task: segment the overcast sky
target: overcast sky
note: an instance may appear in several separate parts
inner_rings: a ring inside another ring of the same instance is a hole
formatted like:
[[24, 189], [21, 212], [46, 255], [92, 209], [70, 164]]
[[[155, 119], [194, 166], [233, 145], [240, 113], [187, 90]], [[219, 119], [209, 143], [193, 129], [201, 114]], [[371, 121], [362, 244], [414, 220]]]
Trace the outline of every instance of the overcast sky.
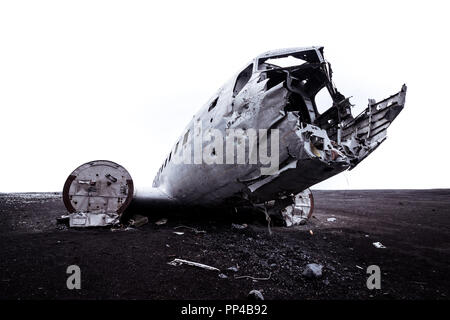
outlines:
[[444, 1], [429, 1], [418, 4], [413, 1], [306, 1], [177, 1], [14, 1], [0, 1], [0, 138], [2, 142], [0, 154], [0, 191], [60, 191], [67, 176], [80, 164], [94, 159], [109, 159], [126, 167], [138, 185], [151, 184], [156, 171], [195, 112], [235, 73], [255, 56], [267, 50], [289, 47], [320, 45], [325, 46], [325, 56], [333, 66], [335, 84], [344, 95], [353, 97], [355, 115], [366, 107], [368, 98], [382, 99], [399, 91], [403, 83], [409, 85], [405, 108], [389, 129], [387, 141], [356, 168], [320, 184], [316, 188], [354, 189], [361, 188], [435, 188], [450, 187], [449, 148], [450, 111], [449, 104], [449, 11]]

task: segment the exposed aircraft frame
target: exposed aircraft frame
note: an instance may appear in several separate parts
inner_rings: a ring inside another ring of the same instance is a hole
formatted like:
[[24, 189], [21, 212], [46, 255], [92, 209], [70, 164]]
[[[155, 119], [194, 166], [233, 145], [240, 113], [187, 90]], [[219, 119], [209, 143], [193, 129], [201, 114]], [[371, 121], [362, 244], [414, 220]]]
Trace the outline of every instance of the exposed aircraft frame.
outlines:
[[[399, 92], [379, 102], [369, 99], [368, 108], [356, 117], [352, 117], [350, 100], [337, 90], [332, 80], [332, 66], [323, 58], [323, 47], [309, 47], [271, 51], [256, 57], [217, 92], [195, 115], [169, 153], [149, 189], [135, 189], [130, 175], [122, 166], [109, 161], [94, 161], [77, 168], [67, 179], [63, 192], [64, 203], [69, 211], [71, 226], [84, 226], [107, 225], [117, 222], [125, 208], [132, 202], [153, 207], [165, 205], [232, 208], [249, 207], [259, 209], [268, 216], [277, 216], [288, 226], [302, 223], [311, 215], [314, 204], [312, 195], [308, 188], [345, 170], [352, 169], [385, 141], [387, 128], [404, 107], [406, 91], [405, 84]], [[322, 90], [326, 90], [333, 101], [327, 110], [320, 113], [315, 97]], [[293, 65], [281, 66], [273, 63], [289, 57], [298, 62]], [[277, 154], [276, 164], [261, 161], [269, 154]], [[267, 150], [259, 150], [267, 142]], [[200, 157], [196, 156], [196, 151], [201, 150]]]

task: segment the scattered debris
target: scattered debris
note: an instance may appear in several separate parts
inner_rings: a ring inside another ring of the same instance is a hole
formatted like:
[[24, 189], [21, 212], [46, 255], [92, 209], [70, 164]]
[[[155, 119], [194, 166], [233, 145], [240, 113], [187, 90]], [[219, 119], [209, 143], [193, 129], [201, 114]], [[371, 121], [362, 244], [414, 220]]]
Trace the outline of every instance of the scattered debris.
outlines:
[[261, 292], [262, 291], [256, 290], [251, 290], [248, 295], [249, 300], [264, 300], [264, 298]]
[[222, 273], [221, 272], [218, 276], [220, 277], [218, 278], [227, 279], [228, 277], [228, 276]]
[[180, 235], [184, 235], [184, 232], [172, 232], [175, 234]]
[[312, 230], [309, 230], [309, 232], [312, 236], [314, 234]]
[[249, 226], [246, 224], [234, 224], [234, 223], [231, 225], [232, 229], [241, 230], [245, 229]]
[[181, 259], [179, 259], [177, 258], [167, 264], [177, 266], [184, 264], [201, 268], [208, 270], [215, 271], [220, 271], [219, 269], [211, 266], [195, 262]]
[[272, 235], [271, 226], [271, 219], [269, 214], [267, 208], [265, 210], [265, 214], [266, 218], [268, 231], [270, 236]]
[[373, 245], [377, 248], [387, 248], [380, 242], [374, 242]]
[[227, 269], [227, 270], [235, 272], [238, 272], [239, 268], [236, 266], [237, 267], [233, 266], [228, 268]]
[[269, 276], [265, 278], [261, 278], [249, 276], [245, 275], [246, 276], [236, 276], [233, 278], [238, 279], [247, 278], [258, 281], [263, 281], [270, 280], [271, 276], [271, 273], [269, 273]]
[[195, 232], [197, 234], [203, 234], [207, 232], [203, 230], [199, 230], [195, 228], [183, 225], [179, 225], [181, 226], [174, 227], [174, 229], [182, 228], [186, 228], [191, 230]]
[[138, 230], [132, 227], [127, 227], [121, 226], [119, 227], [114, 227], [110, 229], [112, 231], [110, 232], [123, 231], [134, 231]]
[[362, 270], [364, 269], [360, 266], [356, 265], [357, 268]]
[[168, 219], [164, 218], [161, 219], [155, 222], [156, 225], [163, 225], [167, 223], [168, 221]]
[[133, 216], [130, 220], [130, 225], [135, 227], [139, 227], [148, 223], [148, 217], [147, 217], [140, 215], [133, 215]]
[[336, 220], [336, 218], [332, 217], [331, 218], [327, 218], [327, 221], [330, 222], [335, 222]]
[[322, 270], [323, 266], [319, 264], [313, 263], [311, 263], [306, 266], [303, 272], [303, 275], [308, 278], [317, 278], [322, 276]]

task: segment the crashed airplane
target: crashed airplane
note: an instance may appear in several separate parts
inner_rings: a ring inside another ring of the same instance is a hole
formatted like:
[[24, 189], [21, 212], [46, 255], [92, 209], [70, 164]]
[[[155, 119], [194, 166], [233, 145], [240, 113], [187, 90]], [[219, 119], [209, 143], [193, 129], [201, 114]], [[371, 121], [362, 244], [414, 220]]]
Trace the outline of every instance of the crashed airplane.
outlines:
[[[212, 208], [253, 208], [265, 213], [267, 219], [276, 218], [288, 226], [304, 223], [312, 214], [314, 203], [312, 193], [308, 188], [345, 170], [353, 169], [385, 140], [387, 129], [404, 107], [406, 91], [405, 84], [399, 92], [379, 102], [370, 98], [367, 109], [353, 118], [349, 99], [340, 93], [333, 83], [331, 64], [324, 59], [322, 46], [271, 51], [256, 57], [219, 90], [201, 109], [193, 118], [174, 145], [156, 175], [151, 188], [145, 189], [135, 188], [132, 178], [125, 168], [111, 161], [93, 161], [82, 165], [69, 175], [63, 189], [63, 201], [69, 213], [68, 218], [72, 227], [104, 226], [118, 223], [125, 209], [133, 202], [152, 208], [170, 206]], [[325, 105], [317, 98], [321, 95], [329, 97], [329, 105]]]

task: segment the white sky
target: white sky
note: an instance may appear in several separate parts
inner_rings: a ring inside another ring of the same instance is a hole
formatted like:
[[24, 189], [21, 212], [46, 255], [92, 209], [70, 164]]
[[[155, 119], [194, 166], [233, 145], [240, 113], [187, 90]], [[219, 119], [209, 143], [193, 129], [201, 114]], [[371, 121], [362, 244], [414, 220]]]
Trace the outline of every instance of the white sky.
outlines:
[[78, 166], [90, 160], [109, 159], [126, 167], [138, 185], [151, 184], [156, 171], [195, 112], [235, 73], [255, 56], [267, 50], [289, 47], [319, 45], [325, 46], [325, 57], [332, 63], [335, 84], [344, 95], [354, 96], [355, 112], [366, 108], [368, 98], [382, 99], [399, 91], [403, 82], [408, 85], [406, 107], [388, 130], [388, 140], [352, 172], [344, 173], [317, 186], [321, 188], [429, 188], [450, 187], [449, 148], [450, 109], [448, 100], [449, 84], [449, 11], [444, 1], [430, 1], [417, 3], [413, 1], [306, 1], [204, 1], [15, 1], [0, 1], [0, 191], [60, 191], [67, 176]]

